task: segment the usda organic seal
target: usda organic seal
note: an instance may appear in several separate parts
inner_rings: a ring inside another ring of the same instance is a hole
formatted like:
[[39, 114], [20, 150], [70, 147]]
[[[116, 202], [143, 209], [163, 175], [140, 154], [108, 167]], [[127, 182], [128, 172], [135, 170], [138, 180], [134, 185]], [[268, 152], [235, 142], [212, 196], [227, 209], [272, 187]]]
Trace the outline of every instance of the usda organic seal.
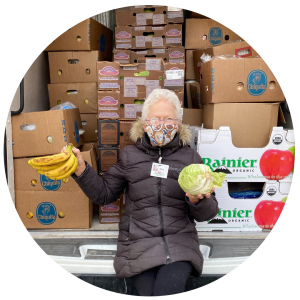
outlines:
[[37, 207], [36, 212], [37, 220], [43, 225], [50, 225], [54, 223], [56, 219], [57, 215], [57, 211], [56, 208], [53, 203], [49, 202], [41, 202]]

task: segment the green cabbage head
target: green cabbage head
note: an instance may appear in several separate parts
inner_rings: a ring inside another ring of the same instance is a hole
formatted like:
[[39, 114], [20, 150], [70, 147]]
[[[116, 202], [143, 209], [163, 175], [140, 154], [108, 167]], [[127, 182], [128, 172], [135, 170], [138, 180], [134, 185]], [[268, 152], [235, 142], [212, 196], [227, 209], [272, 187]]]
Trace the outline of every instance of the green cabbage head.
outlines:
[[213, 187], [216, 188], [222, 188], [222, 183], [225, 179], [226, 174], [221, 172], [215, 172], [211, 171], [210, 167], [204, 164], [192, 164], [183, 168], [179, 175], [178, 181], [180, 186], [183, 190], [183, 191], [192, 195], [211, 193]]

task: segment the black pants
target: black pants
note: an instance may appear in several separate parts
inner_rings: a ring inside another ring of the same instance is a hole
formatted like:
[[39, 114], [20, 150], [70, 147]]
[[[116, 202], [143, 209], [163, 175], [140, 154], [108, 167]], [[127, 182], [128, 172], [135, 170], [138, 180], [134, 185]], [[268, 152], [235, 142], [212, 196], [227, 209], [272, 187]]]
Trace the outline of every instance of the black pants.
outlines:
[[169, 264], [156, 267], [143, 272], [131, 278], [140, 296], [155, 296], [170, 295], [184, 292], [186, 283], [189, 276], [192, 270], [192, 265], [188, 262], [180, 261]]

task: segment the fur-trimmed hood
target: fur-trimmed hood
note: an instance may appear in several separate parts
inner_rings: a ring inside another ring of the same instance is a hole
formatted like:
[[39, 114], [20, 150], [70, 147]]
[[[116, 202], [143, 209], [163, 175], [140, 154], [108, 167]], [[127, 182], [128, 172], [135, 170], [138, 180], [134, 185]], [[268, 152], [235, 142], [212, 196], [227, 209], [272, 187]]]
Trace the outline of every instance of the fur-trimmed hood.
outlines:
[[[143, 137], [144, 133], [143, 124], [141, 118], [138, 118], [136, 122], [134, 122], [131, 128], [130, 133], [130, 139], [134, 142], [136, 142]], [[188, 144], [191, 141], [192, 135], [189, 128], [189, 125], [184, 124], [180, 124], [178, 132], [179, 136], [179, 138], [182, 142], [183, 147], [184, 146]]]

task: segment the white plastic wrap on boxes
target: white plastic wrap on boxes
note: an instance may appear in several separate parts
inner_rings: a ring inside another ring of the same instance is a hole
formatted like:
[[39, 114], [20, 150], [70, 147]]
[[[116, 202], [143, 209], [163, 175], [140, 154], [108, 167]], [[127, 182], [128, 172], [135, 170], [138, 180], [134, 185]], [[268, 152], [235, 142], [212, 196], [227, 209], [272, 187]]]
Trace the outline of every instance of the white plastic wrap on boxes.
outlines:
[[[197, 151], [203, 159], [204, 163], [210, 166], [215, 171], [227, 172], [225, 180], [232, 182], [264, 182], [269, 181], [261, 173], [259, 165], [260, 159], [264, 152], [269, 149], [288, 150], [290, 147], [295, 145], [294, 134], [294, 130], [284, 130], [283, 127], [273, 127], [269, 142], [267, 146], [263, 148], [236, 148], [232, 143], [232, 138], [230, 128], [226, 126], [218, 128], [220, 130], [208, 129], [200, 129], [198, 132], [198, 140]], [[288, 176], [283, 179], [285, 181], [292, 181], [292, 171]], [[272, 141], [276, 139], [276, 144]]]
[[203, 222], [196, 222], [196, 227], [198, 231], [211, 231], [215, 230], [230, 231], [263, 231], [255, 222], [254, 213], [256, 207], [261, 201], [265, 200], [280, 201], [288, 195], [291, 184], [291, 182], [269, 181], [265, 183], [262, 195], [258, 198], [254, 199], [239, 199], [231, 198], [228, 191], [228, 185], [227, 181], [224, 181], [221, 188], [216, 189], [216, 196], [219, 208], [219, 214], [210, 220]]

